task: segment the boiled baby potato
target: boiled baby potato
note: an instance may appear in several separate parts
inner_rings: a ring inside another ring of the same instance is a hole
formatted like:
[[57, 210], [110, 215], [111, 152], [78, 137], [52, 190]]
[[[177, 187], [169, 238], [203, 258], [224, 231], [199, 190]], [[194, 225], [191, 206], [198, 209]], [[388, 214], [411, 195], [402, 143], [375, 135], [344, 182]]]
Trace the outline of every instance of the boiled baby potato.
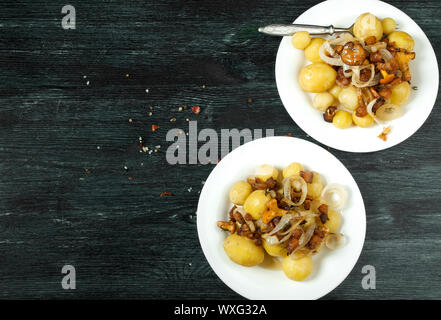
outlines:
[[334, 233], [339, 230], [341, 223], [341, 215], [336, 211], [332, 209], [328, 209], [328, 214], [327, 212], [328, 218], [328, 219], [324, 225], [329, 228], [329, 232], [332, 233]]
[[313, 107], [318, 110], [325, 112], [328, 107], [332, 105], [334, 101], [334, 97], [331, 93], [327, 92], [320, 92], [322, 93], [317, 93], [313, 99]]
[[409, 83], [407, 82], [403, 82], [399, 84], [394, 86], [391, 90], [392, 92], [390, 98], [390, 103], [396, 105], [400, 106], [404, 104], [408, 99], [410, 95], [411, 88]]
[[232, 203], [236, 205], [243, 205], [248, 196], [252, 193], [252, 188], [250, 184], [244, 181], [238, 181], [230, 190], [229, 194], [229, 198]]
[[297, 49], [303, 50], [304, 49], [310, 44], [311, 40], [309, 33], [306, 31], [298, 31], [300, 32], [296, 32], [292, 37], [291, 42], [293, 46]]
[[259, 166], [256, 171], [256, 177], [263, 181], [265, 181], [269, 179], [270, 178], [277, 180], [279, 173], [277, 169], [273, 166], [265, 164], [260, 166]]
[[377, 41], [381, 40], [383, 33], [383, 29], [381, 21], [374, 15], [369, 13], [364, 13], [357, 18], [353, 28], [353, 32], [356, 38], [363, 40], [374, 35]]
[[286, 178], [290, 176], [296, 175], [300, 175], [300, 171], [303, 171], [303, 167], [302, 164], [295, 162], [294, 162], [290, 164], [290, 165], [283, 169], [283, 178]]
[[333, 87], [335, 83], [337, 72], [330, 66], [324, 63], [314, 63], [303, 67], [299, 75], [299, 82], [301, 87], [304, 91], [317, 93], [326, 91]]
[[396, 26], [396, 22], [395, 21], [393, 18], [388, 17], [384, 19], [381, 22], [383, 29], [383, 33], [387, 35], [391, 33], [395, 30]]
[[302, 281], [307, 278], [310, 274], [312, 270], [313, 266], [313, 259], [309, 256], [305, 256], [298, 259], [294, 259], [290, 256], [283, 258], [282, 265], [282, 269], [287, 277], [292, 280], [297, 281]]
[[337, 100], [342, 89], [340, 86], [336, 85], [334, 85], [328, 92], [333, 95]]
[[356, 115], [356, 111], [355, 110], [352, 114], [352, 119], [355, 124], [356, 125], [362, 128], [366, 128], [371, 126], [375, 120], [368, 114], [362, 117], [360, 117]]
[[263, 247], [268, 254], [272, 256], [278, 257], [278, 256], [282, 257], [286, 257], [287, 255], [287, 251], [286, 247], [280, 244], [276, 244], [272, 245], [269, 244], [265, 241], [263, 241]]
[[348, 128], [352, 123], [352, 117], [350, 113], [348, 111], [344, 110], [339, 110], [335, 115], [332, 121], [332, 122], [336, 128], [343, 129]]
[[319, 63], [324, 61], [320, 58], [319, 51], [319, 50], [321, 46], [325, 41], [324, 39], [320, 38], [313, 38], [308, 46], [306, 47], [305, 52], [305, 57], [310, 61], [314, 63]]
[[232, 261], [243, 266], [251, 267], [260, 264], [264, 259], [264, 251], [262, 247], [255, 245], [254, 241], [246, 237], [240, 236], [236, 234], [232, 234], [228, 236], [224, 242], [223, 246], [226, 253]]
[[271, 198], [270, 194], [266, 194], [264, 190], [254, 190], [248, 197], [245, 201], [243, 208], [245, 212], [250, 214], [254, 220], [258, 220], [262, 217], [264, 209], [266, 204]]
[[338, 98], [343, 107], [350, 110], [355, 110], [359, 106], [357, 92], [356, 88], [352, 86], [350, 86], [343, 88], [340, 92]]
[[388, 35], [389, 42], [391, 43], [395, 43], [395, 45], [399, 48], [405, 49], [405, 50], [410, 52], [413, 50], [414, 46], [414, 41], [412, 37], [408, 34], [406, 32], [400, 31], [394, 31]]
[[316, 199], [320, 198], [323, 188], [323, 182], [321, 177], [320, 174], [314, 171], [313, 174], [313, 179], [311, 183], [307, 183], [307, 195], [313, 197], [311, 198]]

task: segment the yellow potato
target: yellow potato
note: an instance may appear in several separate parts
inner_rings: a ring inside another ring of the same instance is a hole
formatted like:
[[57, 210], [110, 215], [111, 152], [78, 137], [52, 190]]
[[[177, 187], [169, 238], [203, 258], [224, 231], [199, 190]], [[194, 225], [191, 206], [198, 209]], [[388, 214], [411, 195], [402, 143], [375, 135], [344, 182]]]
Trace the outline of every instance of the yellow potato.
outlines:
[[342, 89], [340, 86], [336, 85], [334, 85], [329, 91], [329, 93], [333, 95], [337, 100]]
[[328, 92], [324, 92], [320, 93], [317, 93], [314, 98], [313, 101], [313, 106], [314, 108], [323, 112], [325, 112], [328, 107], [332, 105], [333, 105], [334, 100], [334, 96]]
[[259, 166], [256, 171], [256, 177], [262, 180], [262, 181], [266, 181], [268, 179], [272, 177], [273, 179], [277, 180], [279, 174], [277, 169], [273, 166], [265, 164], [260, 166]]
[[[303, 171], [303, 167], [302, 164], [295, 162], [293, 162], [283, 170], [283, 178], [286, 178], [290, 176], [296, 175], [300, 175], [300, 171]], [[283, 194], [283, 191], [282, 192]]]
[[243, 205], [247, 197], [251, 194], [252, 190], [252, 188], [250, 184], [244, 181], [239, 181], [230, 189], [229, 196], [230, 200], [233, 204], [238, 205]]
[[390, 103], [393, 104], [400, 106], [404, 104], [408, 99], [410, 95], [411, 88], [409, 83], [407, 82], [403, 82], [399, 84], [392, 87], [391, 91], [392, 91], [390, 99]]
[[381, 39], [383, 34], [383, 29], [381, 21], [374, 15], [369, 13], [364, 13], [357, 18], [353, 28], [353, 32], [356, 37], [361, 40], [365, 40], [367, 38], [371, 36], [375, 36], [377, 41]]
[[338, 98], [343, 107], [344, 107], [350, 110], [356, 110], [359, 104], [358, 101], [357, 91], [356, 88], [352, 86], [347, 86], [349, 87], [342, 88], [342, 89], [339, 94]]
[[352, 123], [352, 117], [350, 113], [344, 110], [339, 110], [335, 115], [332, 122], [336, 128], [343, 129], [348, 128]]
[[305, 52], [305, 57], [310, 61], [314, 63], [319, 63], [324, 61], [320, 58], [319, 51], [319, 50], [321, 46], [325, 41], [324, 39], [320, 38], [313, 38], [308, 46], [306, 47]]
[[410, 52], [413, 50], [414, 46], [414, 41], [412, 37], [408, 34], [406, 32], [400, 31], [394, 31], [388, 35], [389, 42], [391, 43], [395, 43], [398, 48], [401, 48], [406, 50]]
[[269, 255], [277, 257], [278, 256], [282, 257], [286, 257], [287, 255], [287, 251], [286, 247], [280, 244], [271, 245], [269, 244], [264, 240], [263, 243], [263, 247], [265, 250]]
[[313, 178], [312, 183], [307, 183], [307, 195], [313, 197], [311, 198], [316, 199], [320, 198], [323, 188], [323, 182], [320, 174], [314, 171], [313, 174]]
[[383, 29], [383, 33], [387, 35], [391, 33], [395, 30], [396, 26], [396, 23], [394, 19], [389, 17], [384, 19], [381, 22]]
[[248, 197], [245, 201], [243, 208], [244, 208], [245, 212], [250, 214], [254, 220], [258, 220], [262, 217], [264, 208], [266, 204], [271, 198], [270, 194], [266, 195], [264, 190], [254, 190]]
[[336, 78], [337, 72], [330, 66], [324, 63], [314, 63], [302, 68], [302, 69], [299, 75], [299, 82], [301, 87], [304, 91], [311, 92], [323, 92], [328, 90], [334, 86]]
[[294, 47], [294, 48], [303, 50], [304, 49], [310, 44], [311, 40], [309, 33], [306, 31], [298, 31], [300, 32], [296, 32], [292, 37], [291, 42]]
[[363, 117], [359, 117], [357, 116], [355, 110], [352, 114], [352, 119], [355, 124], [360, 127], [365, 128], [366, 128], [372, 125], [374, 121], [374, 120], [368, 113], [367, 115]]
[[231, 234], [224, 242], [223, 246], [226, 253], [232, 261], [243, 266], [251, 267], [260, 264], [264, 259], [264, 252], [263, 248], [258, 246], [249, 238], [240, 236], [236, 234]]
[[332, 233], [334, 233], [338, 231], [340, 227], [341, 223], [341, 216], [337, 211], [330, 209], [328, 209], [328, 219], [329, 219], [324, 225], [329, 228], [329, 232]]
[[313, 262], [311, 256], [305, 256], [298, 259], [294, 259], [289, 256], [284, 258], [282, 262], [282, 268], [286, 276], [290, 279], [296, 281], [302, 281], [307, 278], [310, 274], [312, 270], [313, 266]]

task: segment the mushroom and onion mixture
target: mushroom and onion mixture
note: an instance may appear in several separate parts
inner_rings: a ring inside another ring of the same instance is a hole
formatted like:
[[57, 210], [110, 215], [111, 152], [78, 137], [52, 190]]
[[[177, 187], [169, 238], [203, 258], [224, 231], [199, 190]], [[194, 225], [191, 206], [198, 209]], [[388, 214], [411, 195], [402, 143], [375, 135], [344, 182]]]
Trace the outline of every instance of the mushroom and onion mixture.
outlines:
[[301, 164], [294, 162], [288, 166], [280, 173], [275, 167], [268, 165], [261, 165], [256, 171], [256, 175], [248, 177], [247, 181], [239, 181], [230, 189], [229, 198], [233, 205], [228, 215], [228, 220], [217, 222], [218, 227], [230, 233], [223, 245], [226, 253], [232, 261], [244, 266], [254, 266], [263, 263], [266, 254], [281, 261], [282, 269], [288, 278], [298, 281], [304, 280], [311, 273], [313, 265], [312, 256], [316, 254], [324, 247], [335, 249], [342, 245], [344, 238], [338, 231], [341, 223], [341, 216], [339, 212], [346, 204], [348, 195], [346, 190], [343, 186], [336, 184], [325, 185], [319, 173], [305, 170]]
[[[410, 35], [402, 31], [395, 31], [396, 23], [392, 18], [379, 19], [370, 13], [365, 13], [357, 18], [351, 33], [342, 33], [328, 39], [316, 38], [311, 39], [308, 33], [303, 31], [292, 36], [292, 45], [298, 49], [304, 49], [306, 58], [312, 62], [301, 70], [299, 77], [300, 86], [304, 91], [317, 93], [313, 100], [313, 107], [322, 112], [324, 121], [333, 123], [335, 127], [342, 129], [347, 128], [354, 124], [363, 128], [372, 126], [375, 122], [382, 125], [401, 116], [403, 112], [401, 106], [405, 104], [409, 97], [411, 90], [411, 74], [409, 66], [410, 61], [415, 59], [414, 41]], [[386, 141], [386, 134], [378, 136]]]

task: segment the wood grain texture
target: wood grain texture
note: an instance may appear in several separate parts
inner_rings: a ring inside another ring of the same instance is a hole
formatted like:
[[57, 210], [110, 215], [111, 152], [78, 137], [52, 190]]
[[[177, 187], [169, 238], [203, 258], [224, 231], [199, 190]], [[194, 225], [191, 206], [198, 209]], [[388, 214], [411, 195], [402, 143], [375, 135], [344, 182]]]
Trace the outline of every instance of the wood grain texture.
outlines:
[[[216, 277], [205, 259], [198, 241], [195, 214], [199, 193], [213, 165], [168, 165], [165, 159], [166, 133], [171, 128], [189, 128], [186, 119], [197, 120], [199, 128], [274, 128], [277, 135], [290, 134], [314, 142], [289, 117], [279, 99], [274, 78], [274, 61], [280, 39], [262, 36], [255, 31], [257, 26], [277, 22], [288, 23], [319, 1], [237, 1], [84, 1], [76, 3], [77, 30], [63, 30], [60, 25], [62, 4], [58, 1], [23, 0], [0, 3], [0, 298], [143, 298], [242, 299]], [[433, 112], [422, 128], [408, 140], [391, 149], [375, 153], [355, 154], [331, 150], [349, 169], [358, 183], [365, 201], [368, 225], [365, 246], [359, 261], [347, 279], [325, 299], [441, 299], [440, 246], [441, 213], [439, 202], [441, 195], [441, 172], [440, 97]], [[390, 1], [420, 24], [437, 52], [441, 50], [441, 7], [438, 0], [425, 1]], [[77, 289], [69, 292], [61, 288], [61, 267], [66, 264], [75, 265], [77, 272]], [[377, 290], [363, 290], [361, 267], [368, 264], [377, 268]], [[160, 145], [158, 153], [139, 153], [139, 136], [149, 148]], [[189, 110], [177, 111], [183, 105], [201, 105], [202, 112], [197, 116]], [[173, 192], [173, 197], [159, 197], [163, 191]], [[152, 132], [151, 124], [160, 125], [159, 131]]]

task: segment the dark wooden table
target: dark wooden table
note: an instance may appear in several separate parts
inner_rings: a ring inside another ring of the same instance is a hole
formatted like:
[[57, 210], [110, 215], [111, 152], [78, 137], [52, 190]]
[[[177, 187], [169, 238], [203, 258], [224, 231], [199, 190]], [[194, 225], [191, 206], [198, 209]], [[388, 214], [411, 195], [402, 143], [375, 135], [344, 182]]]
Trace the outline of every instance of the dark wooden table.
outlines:
[[[198, 129], [274, 128], [276, 136], [288, 134], [314, 142], [291, 120], [280, 101], [274, 80], [274, 62], [280, 39], [263, 36], [255, 31], [257, 26], [277, 22], [288, 23], [319, 1], [230, 1], [69, 1], [76, 8], [76, 30], [64, 30], [61, 26], [63, 2], [22, 0], [0, 3], [0, 298], [146, 298], [241, 299], [213, 273], [202, 252], [197, 238], [195, 213], [200, 190], [214, 165], [169, 165], [165, 158], [167, 132], [174, 127], [188, 131], [188, 120], [198, 120]], [[432, 114], [421, 129], [408, 140], [388, 150], [370, 154], [355, 154], [331, 150], [349, 169], [358, 183], [364, 198], [367, 211], [367, 232], [365, 246], [358, 263], [345, 281], [325, 299], [406, 299], [441, 298], [441, 203], [441, 135], [438, 99]], [[441, 49], [441, 6], [438, 0], [426, 1], [390, 1], [412, 17], [426, 33], [438, 53]], [[67, 263], [76, 267], [77, 290], [63, 290], [61, 269]], [[362, 290], [363, 265], [375, 265], [377, 278], [376, 290]], [[202, 109], [198, 116], [190, 108], [179, 111], [179, 107], [197, 105]], [[172, 192], [173, 196], [160, 196], [163, 191]], [[152, 125], [159, 125], [159, 129], [152, 132]]]

